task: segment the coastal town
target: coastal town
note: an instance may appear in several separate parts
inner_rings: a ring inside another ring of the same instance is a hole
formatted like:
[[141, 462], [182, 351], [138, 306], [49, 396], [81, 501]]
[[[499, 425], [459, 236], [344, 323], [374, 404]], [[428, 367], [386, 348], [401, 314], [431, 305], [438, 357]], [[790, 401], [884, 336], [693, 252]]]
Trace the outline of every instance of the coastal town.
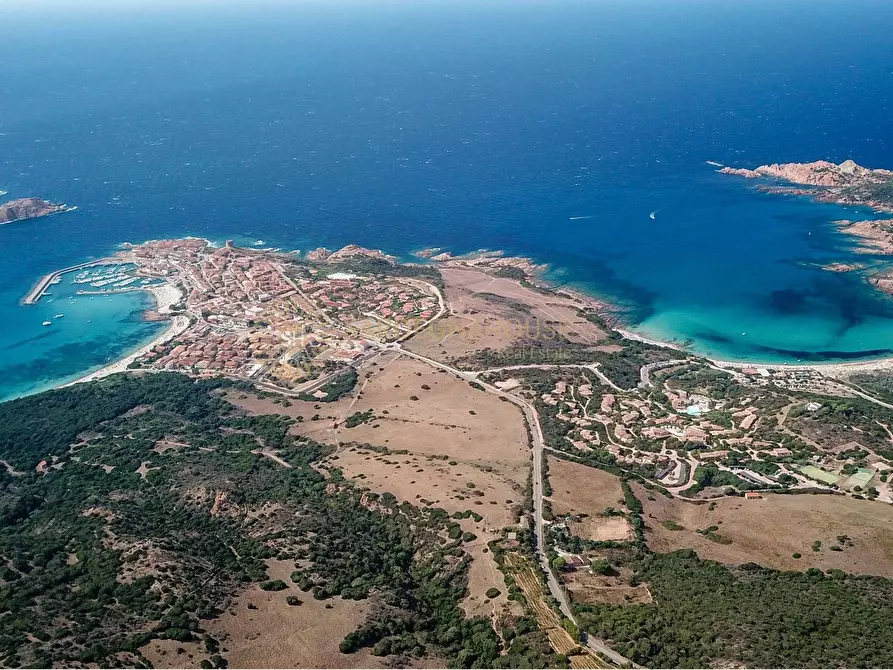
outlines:
[[[387, 278], [366, 276], [308, 265], [284, 255], [226, 245], [218, 248], [201, 239], [153, 241], [128, 247], [114, 257], [64, 270], [78, 273], [73, 281], [84, 286], [78, 294], [109, 294], [137, 290], [158, 291], [161, 283], [173, 291], [162, 311], [177, 318], [177, 326], [159, 337], [159, 341], [129, 361], [129, 368], [179, 371], [200, 375], [222, 374], [266, 384], [281, 390], [304, 390], [325, 375], [368, 356], [373, 343], [381, 344], [407, 337], [441, 313], [443, 300], [435, 286], [413, 277]], [[40, 281], [24, 302], [35, 303], [61, 273], [56, 272]], [[358, 248], [335, 258], [343, 260], [372, 253]], [[121, 270], [136, 267], [133, 277]]]
[[[686, 350], [613, 329], [604, 305], [577, 292], [539, 285], [533, 262], [492, 252], [463, 257], [427, 249], [421, 263], [400, 263], [378, 251], [352, 246], [333, 252], [285, 253], [189, 238], [127, 245], [115, 256], [60, 270], [41, 279], [27, 297], [33, 305], [61, 278], [70, 279], [85, 298], [131, 291], [152, 291], [158, 303], [149, 318], [170, 319], [170, 326], [150, 345], [94, 374], [176, 372], [198, 379], [228, 378], [240, 384], [224, 396], [242, 412], [285, 415], [295, 435], [329, 444], [332, 451], [321, 466], [368, 489], [362, 499], [371, 511], [386, 509], [369, 497], [374, 492], [445, 511], [463, 520], [456, 532], [479, 543], [468, 549], [471, 568], [465, 610], [499, 621], [526, 611], [533, 615], [554, 654], [569, 654], [571, 668], [624, 667], [631, 661], [608, 640], [579, 632], [589, 621], [581, 603], [653, 603], [649, 586], [635, 583], [626, 565], [642, 542], [662, 542], [660, 532], [683, 533], [683, 516], [703, 503], [708, 513], [739, 499], [742, 505], [770, 504], [766, 520], [788, 504], [780, 500], [817, 496], [824, 514], [843, 514], [850, 501], [885, 508], [893, 501], [888, 477], [893, 469], [893, 407], [861, 366], [787, 366], [710, 361]], [[729, 515], [727, 528], [704, 523], [687, 543], [747, 544], [746, 530], [735, 531], [738, 515]], [[518, 574], [525, 605], [517, 607], [501, 596], [509, 575]], [[292, 468], [286, 453], [260, 445], [250, 452], [283, 468]], [[159, 442], [158, 457], [189, 446], [174, 435]], [[47, 457], [36, 465], [38, 475], [46, 476], [63, 461]], [[501, 564], [479, 548], [492, 546], [506, 552]], [[638, 499], [660, 526], [637, 517]], [[155, 467], [153, 455], [140, 466], [141, 478]], [[853, 546], [850, 534], [839, 533], [841, 547]], [[227, 501], [218, 491], [211, 514]]]
[[678, 359], [652, 366], [637, 388], [625, 389], [606, 384], [586, 366], [509, 370], [482, 374], [482, 378], [535, 403], [543, 421], [552, 426], [549, 451], [585, 460], [602, 453], [602, 462], [638, 473], [676, 495], [695, 499], [727, 494], [725, 487], [755, 496], [760, 489], [821, 490], [863, 495], [890, 503], [893, 497], [887, 478], [893, 468], [888, 434], [878, 440], [873, 429], [887, 430], [866, 420], [865, 429], [855, 425], [842, 432], [816, 429], [835, 407], [858, 395], [851, 386], [813, 371], [746, 366], [740, 369], [721, 369], [696, 359]]
[[[234, 246], [231, 242], [217, 247], [202, 239], [191, 238], [126, 245], [118, 255], [47, 275], [25, 300], [33, 302], [65, 272], [75, 272], [80, 294], [105, 294], [136, 290], [151, 290], [165, 299], [152, 318], [173, 318], [172, 327], [126, 361], [129, 369], [177, 371], [197, 376], [225, 375], [280, 392], [326, 398], [325, 384], [349, 368], [358, 369], [366, 362], [426, 331], [437, 332], [437, 319], [456, 313], [431, 273], [382, 272], [382, 268], [407, 268], [378, 251], [351, 246], [333, 253], [323, 249], [301, 256]], [[805, 434], [796, 431], [797, 417], [826, 414], [830, 399], [866, 399], [887, 406], [840, 378], [808, 366], [767, 366], [711, 362], [676, 350], [653, 348], [656, 360], [643, 358], [637, 373], [638, 385], [626, 388], [612, 381], [598, 364], [577, 363], [513, 365], [469, 371], [465, 363], [453, 369], [462, 377], [491, 384], [502, 393], [531, 404], [552, 429], [551, 451], [578, 456], [599, 453], [679, 495], [720, 489], [696, 485], [704, 466], [723, 473], [736, 489], [789, 488], [837, 490], [893, 502], [886, 475], [891, 466], [886, 445], [879, 452], [852, 430], [838, 442], [818, 443], [815, 429]], [[511, 284], [536, 270], [530, 262], [489, 252], [461, 259], [440, 252], [436, 271], [475, 271]], [[384, 264], [373, 272], [352, 271], [343, 264], [372, 259]], [[439, 250], [427, 250], [419, 255], [430, 260]], [[117, 363], [108, 372], [124, 369]]]
[[423, 281], [411, 279], [384, 279], [341, 272], [324, 272], [273, 254], [237, 248], [230, 244], [216, 249], [203, 240], [151, 242], [128, 249], [123, 256], [133, 260], [147, 277], [161, 277], [184, 291], [183, 311], [190, 316], [190, 326], [174, 339], [158, 345], [136, 362], [137, 366], [202, 374], [221, 373], [290, 389], [318, 378], [321, 374], [358, 361], [368, 354], [372, 343], [390, 342], [422, 326], [438, 312], [437, 289]]

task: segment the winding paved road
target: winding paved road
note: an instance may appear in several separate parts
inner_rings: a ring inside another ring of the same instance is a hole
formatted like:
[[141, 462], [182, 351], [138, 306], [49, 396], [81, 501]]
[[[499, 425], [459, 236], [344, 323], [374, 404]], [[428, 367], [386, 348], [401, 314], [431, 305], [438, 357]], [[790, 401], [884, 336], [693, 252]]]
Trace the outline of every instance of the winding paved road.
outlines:
[[[539, 562], [547, 577], [548, 586], [551, 594], [559, 604], [562, 614], [576, 624], [576, 620], [563, 589], [551, 569], [545, 550], [545, 525], [543, 517], [544, 498], [543, 491], [543, 453], [547, 449], [537, 413], [534, 407], [524, 399], [501, 390], [477, 378], [481, 372], [469, 372], [460, 370], [441, 362], [402, 348], [398, 343], [379, 345], [383, 349], [394, 351], [455, 375], [467, 381], [479, 384], [486, 391], [505, 399], [520, 408], [530, 429], [533, 451], [533, 492], [536, 552]], [[630, 661], [609, 647], [600, 639], [586, 633], [586, 645], [618, 665], [638, 667]], [[519, 366], [505, 369], [513, 369], [537, 367], [547, 368], [564, 367], [587, 368], [602, 377], [596, 367], [587, 365], [572, 365], [552, 366]]]

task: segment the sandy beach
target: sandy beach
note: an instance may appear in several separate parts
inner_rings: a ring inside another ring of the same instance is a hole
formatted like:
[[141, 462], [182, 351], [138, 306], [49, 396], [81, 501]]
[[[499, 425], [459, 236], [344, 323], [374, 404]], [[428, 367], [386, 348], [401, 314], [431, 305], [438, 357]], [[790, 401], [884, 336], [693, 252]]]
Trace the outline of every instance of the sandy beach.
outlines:
[[148, 290], [153, 296], [156, 302], [156, 307], [155, 311], [159, 314], [171, 314], [171, 308], [179, 302], [183, 296], [183, 292], [178, 288], [168, 283], [150, 287]]
[[783, 363], [737, 362], [707, 359], [719, 367], [739, 369], [748, 367], [757, 368], [792, 370], [811, 370], [833, 377], [840, 377], [858, 373], [872, 373], [886, 371], [893, 371], [893, 356], [871, 360], [865, 360], [849, 362], [807, 363], [797, 363], [791, 364]]
[[631, 331], [622, 329], [615, 329], [624, 339], [680, 351], [699, 357], [705, 358], [718, 367], [732, 369], [757, 368], [793, 370], [810, 370], [819, 372], [831, 377], [839, 377], [859, 373], [870, 373], [884, 371], [893, 371], [893, 357], [847, 362], [801, 363], [739, 361], [728, 361], [702, 356], [677, 344], [648, 338]]
[[[149, 343], [125, 357], [100, 369], [60, 386], [60, 388], [80, 383], [96, 380], [117, 373], [126, 371], [129, 365], [158, 345], [169, 341], [184, 331], [189, 327], [189, 317], [181, 314], [173, 316], [168, 327]], [[156, 303], [155, 312], [159, 314], [171, 314], [171, 308], [181, 300], [183, 296], [182, 291], [173, 285], [167, 283], [147, 289], [153, 296]]]

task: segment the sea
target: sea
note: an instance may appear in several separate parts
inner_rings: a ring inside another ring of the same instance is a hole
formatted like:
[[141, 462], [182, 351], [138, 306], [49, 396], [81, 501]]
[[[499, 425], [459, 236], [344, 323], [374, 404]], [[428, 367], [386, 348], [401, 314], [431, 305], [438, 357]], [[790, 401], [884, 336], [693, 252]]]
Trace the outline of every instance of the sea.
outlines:
[[157, 335], [162, 325], [141, 319], [152, 299], [142, 292], [80, 300], [65, 281], [34, 307], [20, 304], [33, 283], [49, 271], [113, 253], [123, 243], [187, 235], [302, 250], [355, 243], [411, 258], [412, 251], [437, 246], [458, 253], [485, 248], [528, 257], [549, 265], [547, 278], [616, 303], [630, 327], [647, 336], [684, 344], [719, 359], [779, 363], [857, 360], [893, 354], [893, 301], [868, 285], [864, 272], [832, 273], [817, 267], [828, 262], [884, 262], [858, 252], [832, 221], [871, 218], [873, 212], [762, 193], [748, 180], [719, 174], [707, 161], [750, 167], [773, 162], [853, 159], [862, 165], [893, 168], [893, 4], [887, 0], [749, 0], [743, 3], [708, 0], [380, 0], [140, 3], [93, 0], [83, 3], [11, 0], [0, 4], [0, 188], [12, 197], [35, 196], [77, 207], [76, 211], [0, 227], [0, 398], [10, 398], [70, 381], [132, 351]]

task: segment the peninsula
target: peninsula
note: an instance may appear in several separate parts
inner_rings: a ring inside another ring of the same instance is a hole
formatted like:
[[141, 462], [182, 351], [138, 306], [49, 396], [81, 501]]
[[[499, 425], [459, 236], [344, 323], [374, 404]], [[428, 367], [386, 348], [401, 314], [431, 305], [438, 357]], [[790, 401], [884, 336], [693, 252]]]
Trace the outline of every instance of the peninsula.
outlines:
[[759, 189], [773, 193], [800, 195], [808, 195], [822, 202], [869, 207], [878, 211], [893, 212], [893, 171], [884, 169], [874, 169], [863, 167], [850, 160], [837, 164], [826, 161], [764, 165], [754, 169], [723, 167], [718, 172], [754, 179], [769, 178], [795, 185], [762, 185]]
[[[825, 161], [763, 165], [754, 169], [723, 167], [718, 172], [753, 179], [773, 179], [773, 184], [760, 184], [757, 188], [765, 192], [786, 195], [808, 196], [818, 201], [849, 206], [867, 207], [881, 213], [893, 213], [893, 171], [885, 169], [872, 169], [861, 166], [850, 159], [839, 164]], [[857, 252], [882, 256], [893, 256], [893, 218], [875, 220], [840, 220], [833, 223], [844, 233], [858, 239]], [[893, 293], [893, 270], [883, 269], [868, 276], [867, 281], [884, 293]], [[864, 269], [865, 265], [854, 263], [830, 263], [823, 268], [835, 272], [850, 272]]]
[[0, 205], [0, 225], [28, 219], [32, 219], [70, 210], [65, 204], [58, 204], [32, 197], [13, 200]]

